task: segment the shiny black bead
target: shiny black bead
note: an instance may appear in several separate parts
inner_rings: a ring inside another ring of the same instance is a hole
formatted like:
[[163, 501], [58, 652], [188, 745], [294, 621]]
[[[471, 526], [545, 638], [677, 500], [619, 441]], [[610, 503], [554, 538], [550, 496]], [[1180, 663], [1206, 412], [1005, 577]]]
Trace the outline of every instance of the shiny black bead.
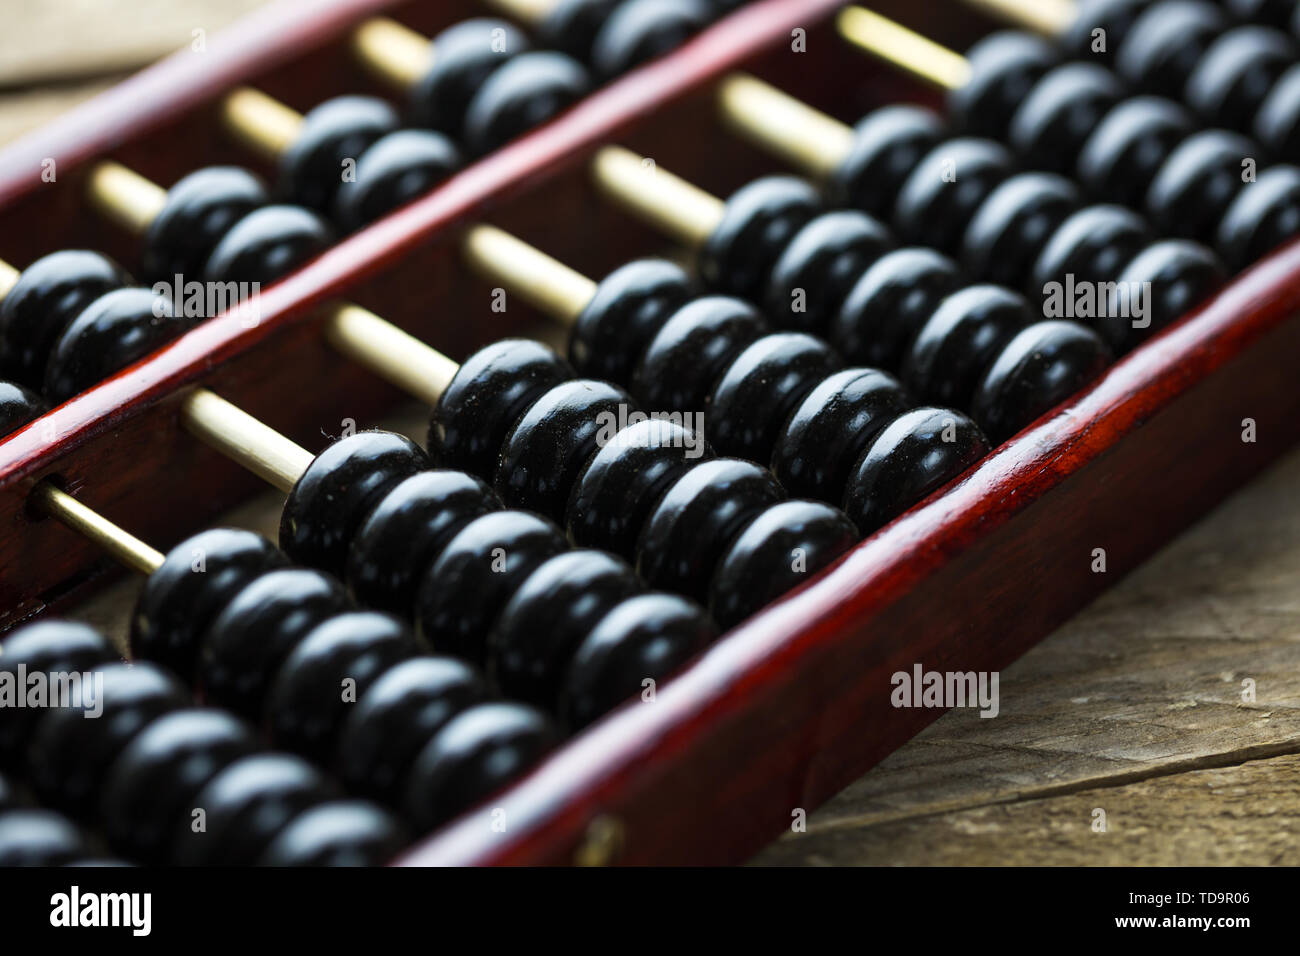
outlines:
[[1271, 167], [1261, 172], [1255, 182], [1246, 184], [1228, 209], [1219, 226], [1215, 246], [1222, 252], [1232, 270], [1240, 270], [1257, 261], [1282, 244], [1300, 234], [1300, 169], [1288, 165]]
[[66, 818], [49, 810], [33, 808], [19, 808], [0, 813], [0, 867], [44, 867], [66, 865], [90, 854], [90, 847], [80, 830]]
[[988, 370], [976, 391], [970, 405], [972, 416], [993, 444], [1000, 443], [1073, 395], [1100, 375], [1111, 362], [1111, 353], [1097, 333], [1075, 322], [1061, 321], [1040, 321], [1024, 329], [1009, 342]]
[[1132, 258], [1150, 243], [1151, 237], [1146, 222], [1130, 209], [1115, 205], [1092, 205], [1079, 210], [1066, 219], [1047, 241], [1033, 266], [1027, 291], [1032, 301], [1039, 301], [1049, 293], [1049, 283], [1096, 283], [1114, 281]]
[[1080, 194], [1071, 182], [1056, 174], [1031, 172], [1014, 175], [997, 187], [977, 210], [964, 235], [961, 253], [962, 264], [969, 274], [981, 280], [1016, 287], [1022, 286], [1045, 241], [1078, 206]]
[[508, 61], [485, 80], [468, 106], [463, 135], [465, 146], [472, 155], [484, 155], [556, 116], [584, 96], [590, 88], [590, 80], [586, 71], [575, 61], [560, 52], [527, 52]]
[[589, 62], [596, 37], [614, 9], [619, 6], [622, 0], [557, 0], [535, 27], [539, 42], [545, 48], [556, 49], [567, 54], [580, 62]]
[[1077, 161], [1077, 175], [1084, 186], [1097, 198], [1139, 208], [1153, 179], [1173, 151], [1194, 129], [1193, 119], [1183, 107], [1169, 100], [1156, 97], [1141, 96], [1124, 99], [1106, 115], [1083, 145]]
[[23, 386], [14, 382], [0, 381], [0, 437], [6, 436], [45, 412], [45, 404], [39, 396]]
[[1080, 59], [1097, 59], [1109, 65], [1131, 30], [1133, 25], [1149, 4], [1151, 0], [1078, 0], [1075, 19], [1057, 41], [1072, 57]]
[[1060, 173], [1072, 172], [1082, 146], [1103, 118], [1120, 99], [1124, 92], [1123, 86], [1109, 70], [1092, 63], [1069, 63], [1056, 68], [1041, 78], [1015, 112], [1010, 124], [1008, 140], [1019, 157], [1028, 165]]
[[563, 533], [552, 521], [525, 512], [507, 511], [486, 515], [470, 523], [448, 543], [440, 558], [424, 572], [417, 597], [419, 631], [435, 650], [481, 663], [485, 660], [486, 638], [502, 609], [524, 579], [546, 560], [569, 549]]
[[735, 535], [759, 513], [787, 496], [770, 471], [752, 463], [731, 458], [709, 460], [690, 470], [665, 492], [644, 525], [638, 548], [638, 573], [653, 586], [702, 600], [707, 597], [709, 582], [718, 559]]
[[235, 282], [268, 284], [287, 274], [328, 247], [334, 239], [328, 226], [314, 213], [302, 207], [286, 205], [271, 205], [255, 210], [237, 222], [218, 243], [204, 267], [203, 276], [206, 282]]
[[698, 270], [703, 281], [711, 289], [749, 301], [758, 300], [774, 263], [796, 233], [821, 211], [822, 203], [817, 191], [806, 181], [790, 176], [769, 176], [752, 181], [733, 194], [725, 204], [721, 219], [698, 253]]
[[1115, 71], [1133, 87], [1173, 99], [1180, 98], [1190, 76], [1209, 47], [1226, 26], [1226, 20], [1222, 8], [1207, 0], [1167, 0], [1152, 5], [1138, 17], [1118, 48], [1114, 60]]
[[1289, 162], [1300, 161], [1300, 63], [1287, 70], [1276, 82], [1255, 116], [1252, 127], [1255, 138], [1277, 157]]
[[872, 533], [968, 469], [988, 453], [990, 446], [978, 426], [962, 413], [946, 408], [922, 407], [905, 413], [885, 428], [871, 444], [856, 465], [845, 493], [843, 508], [864, 535]]
[[869, 366], [893, 369], [899, 366], [904, 351], [941, 300], [961, 285], [961, 273], [951, 259], [927, 248], [903, 248], [887, 254], [865, 272], [849, 292], [829, 328], [828, 341], [848, 361]]
[[186, 709], [162, 715], [150, 723], [128, 743], [110, 767], [101, 797], [101, 814], [110, 844], [124, 855], [144, 863], [164, 862], [167, 844], [176, 829], [196, 808], [194, 797], [220, 770], [259, 748], [249, 727], [224, 711], [205, 709]]
[[591, 379], [576, 379], [556, 386], [538, 398], [515, 424], [503, 443], [494, 486], [499, 495], [510, 506], [534, 511], [562, 521], [569, 495], [582, 469], [597, 450], [597, 443], [610, 422], [616, 422], [636, 408], [631, 397], [618, 387]]
[[670, 484], [696, 463], [713, 456], [712, 450], [701, 436], [670, 420], [645, 419], [634, 423], [610, 436], [583, 471], [571, 494], [566, 511], [566, 527], [572, 539], [581, 546], [606, 550], [629, 558], [634, 556], [639, 533], [652, 507]]
[[764, 299], [767, 315], [781, 328], [821, 334], [860, 275], [893, 246], [892, 236], [880, 222], [862, 212], [839, 210], [822, 214], [812, 220], [797, 233], [775, 262], [767, 282]]
[[292, 489], [283, 508], [279, 532], [281, 549], [294, 561], [342, 577], [346, 565], [348, 550], [357, 529], [372, 509], [396, 484], [428, 467], [428, 458], [418, 445], [401, 435], [382, 431], [364, 431], [339, 440], [316, 456]]
[[1203, 56], [1186, 82], [1184, 97], [1190, 107], [1208, 121], [1230, 128], [1247, 130], [1276, 81], [1295, 61], [1297, 53], [1295, 44], [1287, 35], [1272, 27], [1243, 25], [1220, 34]]
[[546, 392], [575, 374], [569, 364], [551, 348], [532, 339], [507, 339], [492, 344], [474, 353], [462, 364], [432, 411], [427, 443], [430, 459], [440, 467], [459, 469], [487, 479], [494, 477], [499, 454], [507, 434], [524, 412]]
[[664, 412], [694, 412], [703, 410], [714, 385], [735, 357], [767, 331], [767, 323], [752, 306], [736, 298], [717, 296], [704, 296], [688, 302], [671, 316], [652, 340], [633, 374], [631, 389], [646, 409]]
[[360, 604], [391, 612], [405, 619], [411, 617], [416, 592], [423, 572], [461, 528], [476, 518], [501, 508], [500, 500], [486, 483], [464, 472], [441, 470], [419, 472], [394, 486], [369, 513], [352, 538], [347, 567], [347, 582]]
[[1182, 237], [1211, 241], [1228, 206], [1243, 187], [1243, 162], [1254, 155], [1253, 144], [1244, 137], [1220, 129], [1195, 133], [1177, 147], [1157, 173], [1148, 190], [1145, 202], [1147, 213], [1158, 230]]
[[395, 110], [385, 101], [373, 97], [348, 95], [327, 100], [305, 113], [296, 137], [280, 157], [278, 190], [286, 200], [325, 214], [332, 211], [335, 197], [343, 181], [346, 162], [356, 163], [371, 144], [398, 128], [399, 119]]
[[705, 0], [626, 0], [612, 10], [594, 39], [591, 55], [591, 64], [598, 75], [605, 78], [616, 77], [679, 46], [709, 23], [712, 18], [711, 11]]
[[772, 460], [772, 472], [792, 496], [839, 502], [850, 470], [867, 445], [884, 426], [911, 404], [901, 385], [891, 376], [875, 369], [851, 368], [830, 375], [814, 388], [791, 415], [779, 434]]
[[82, 706], [55, 707], [36, 727], [28, 749], [28, 780], [43, 803], [74, 816], [93, 815], [110, 764], [144, 726], [164, 714], [191, 705], [189, 692], [171, 675], [150, 663], [117, 663], [98, 668], [93, 678], [103, 681], [97, 697], [82, 702]]
[[402, 826], [389, 814], [366, 801], [338, 800], [313, 807], [299, 814], [281, 830], [258, 861], [258, 865], [276, 867], [325, 866], [379, 866], [390, 862], [403, 848], [406, 838]]
[[555, 707], [563, 676], [574, 651], [598, 620], [616, 604], [644, 589], [631, 567], [619, 559], [598, 550], [576, 550], [553, 557], [537, 568], [520, 586], [501, 613], [488, 637], [489, 672], [505, 695], [551, 710]]
[[271, 685], [266, 710], [268, 732], [276, 746], [305, 756], [317, 764], [328, 764], [336, 751], [340, 727], [373, 682], [395, 664], [416, 654], [417, 642], [404, 624], [387, 615], [370, 611], [357, 611], [331, 616], [312, 629], [286, 657]]
[[20, 805], [18, 794], [14, 783], [7, 777], [4, 774], [0, 774], [0, 813], [10, 810]]
[[391, 667], [371, 684], [368, 690], [348, 712], [339, 736], [335, 762], [342, 780], [352, 790], [391, 804], [399, 802], [409, 766], [425, 743], [456, 714], [485, 700], [488, 692], [480, 674], [460, 661], [442, 657], [420, 656]]
[[1040, 77], [1059, 62], [1060, 56], [1045, 39], [1020, 31], [1001, 31], [977, 41], [965, 54], [970, 72], [968, 80], [947, 93], [948, 112], [954, 129], [967, 135], [1000, 138], [1005, 135], [1010, 118]]
[[580, 375], [625, 384], [630, 380], [637, 363], [650, 342], [675, 311], [687, 302], [691, 294], [691, 281], [682, 268], [665, 260], [644, 258], [620, 267], [603, 279], [570, 330], [568, 357]]
[[460, 139], [469, 104], [488, 77], [511, 58], [531, 49], [530, 41], [518, 28], [504, 20], [488, 18], [473, 18], [458, 23], [436, 35], [431, 44], [436, 53], [429, 69], [410, 89], [410, 117], [414, 125], [440, 131], [456, 139]]
[[925, 156], [904, 183], [898, 197], [894, 215], [894, 225], [901, 239], [910, 243], [932, 246], [944, 252], [955, 251], [974, 213], [996, 187], [1012, 173], [1014, 165], [1011, 155], [1003, 146], [990, 140], [972, 139], [952, 139], [939, 144]]
[[236, 222], [270, 201], [266, 186], [257, 176], [239, 167], [220, 166], [201, 169], [182, 178], [168, 190], [163, 207], [150, 223], [143, 237], [142, 272], [147, 282], [175, 282], [175, 276], [180, 275], [191, 281], [202, 280], [204, 266], [221, 239]]
[[[29, 676], [39, 672], [84, 673], [100, 665], [117, 660], [119, 656], [105, 637], [86, 625], [62, 621], [42, 621], [16, 630], [4, 638], [0, 655], [0, 673], [8, 674], [16, 690], [26, 693], [26, 688], [16, 677], [21, 666]], [[0, 767], [13, 766], [21, 763], [33, 730], [48, 710], [44, 708], [5, 708], [4, 719], [0, 723]]]
[[127, 285], [131, 279], [115, 262], [100, 253], [80, 250], [63, 250], [40, 258], [23, 270], [15, 284], [0, 302], [0, 356], [7, 374], [28, 388], [39, 389], [43, 386], [45, 370], [51, 350], [65, 328], [92, 303], [107, 293]]
[[376, 141], [361, 154], [355, 169], [355, 178], [342, 183], [334, 202], [335, 221], [348, 231], [356, 230], [429, 191], [456, 170], [460, 164], [460, 156], [454, 144], [443, 134], [428, 130], [405, 129], [389, 133]]
[[1224, 0], [1224, 5], [1233, 16], [1241, 21], [1263, 23], [1283, 28], [1287, 27], [1296, 7], [1294, 0]]
[[645, 681], [661, 682], [716, 637], [716, 628], [701, 607], [676, 595], [656, 593], [634, 596], [617, 605], [598, 622], [577, 649], [562, 683], [558, 711], [566, 728], [580, 729], [645, 689]]
[[186, 818], [176, 827], [171, 844], [170, 862], [182, 866], [241, 866], [255, 863], [280, 831], [297, 815], [336, 796], [336, 787], [324, 778], [315, 768], [299, 757], [278, 753], [257, 753], [238, 759], [213, 776], [193, 798], [194, 807], [203, 809], [203, 827], [197, 828]]
[[850, 549], [858, 540], [857, 529], [847, 516], [837, 508], [818, 502], [791, 500], [771, 506], [751, 521], [725, 551], [711, 581], [709, 607], [719, 626], [725, 629], [735, 626], [777, 598], [803, 583]]
[[261, 573], [288, 565], [288, 558], [268, 540], [249, 530], [219, 528], [204, 531], [178, 544], [167, 553], [162, 564], [146, 578], [131, 617], [130, 645], [134, 657], [156, 663], [192, 683], [199, 644], [209, 624], [239, 590]]
[[946, 129], [942, 119], [930, 109], [912, 105], [891, 105], [874, 110], [855, 126], [850, 151], [832, 173], [826, 187], [831, 205], [855, 208], [886, 221], [892, 216], [895, 201], [903, 183], [926, 154], [943, 139]]
[[245, 586], [215, 619], [204, 638], [199, 661], [200, 682], [208, 701], [255, 720], [264, 712], [267, 692], [282, 662], [308, 633], [327, 618], [350, 608], [346, 593], [336, 580], [318, 571], [299, 567], [268, 571]]
[[109, 292], [92, 302], [66, 327], [53, 344], [45, 371], [44, 394], [52, 404], [61, 403], [147, 355], [166, 342], [176, 337], [193, 324], [192, 319], [174, 315], [171, 301], [144, 288], [125, 288]]
[[431, 830], [502, 788], [536, 763], [556, 742], [555, 732], [545, 717], [531, 708], [509, 703], [485, 703], [462, 712], [431, 738], [415, 759], [404, 800], [407, 816], [418, 830]]
[[1225, 278], [1223, 267], [1215, 255], [1203, 246], [1184, 240], [1166, 240], [1151, 245], [1131, 261], [1118, 278], [1122, 288], [1131, 290], [1150, 289], [1145, 304], [1144, 328], [1134, 328], [1131, 320], [1123, 318], [1105, 322], [1098, 330], [1116, 355], [1123, 354], [1145, 337], [1180, 317], [1202, 301], [1222, 284]]

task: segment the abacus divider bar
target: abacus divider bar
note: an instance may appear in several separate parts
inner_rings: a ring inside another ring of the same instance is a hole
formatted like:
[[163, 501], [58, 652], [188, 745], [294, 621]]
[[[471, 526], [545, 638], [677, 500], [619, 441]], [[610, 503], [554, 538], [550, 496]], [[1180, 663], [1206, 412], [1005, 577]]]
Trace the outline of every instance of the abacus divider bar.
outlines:
[[608, 146], [599, 150], [591, 162], [591, 174], [599, 189], [622, 206], [679, 242], [693, 248], [701, 246], [717, 227], [723, 215], [724, 203], [716, 197], [658, 166], [651, 160], [622, 147]]
[[462, 252], [466, 260], [479, 275], [491, 282], [500, 282], [511, 292], [565, 325], [571, 325], [586, 307], [595, 293], [596, 283], [527, 243], [496, 227], [485, 225], [469, 227], [461, 241]]
[[109, 219], [133, 234], [143, 234], [163, 208], [168, 192], [142, 176], [114, 161], [102, 161], [91, 170], [86, 183], [87, 194], [92, 205]]
[[382, 82], [395, 89], [406, 90], [416, 83], [432, 66], [435, 53], [430, 40], [417, 32], [387, 17], [375, 17], [365, 21], [354, 30], [352, 37], [353, 50], [360, 61]]
[[227, 94], [222, 100], [220, 109], [223, 123], [242, 143], [269, 161], [276, 162], [298, 135], [302, 121], [302, 115], [288, 106], [258, 90], [248, 87], [240, 87]]
[[9, 292], [17, 282], [20, 276], [20, 271], [1, 259], [0, 261], [0, 300], [7, 296]]
[[964, 0], [968, 5], [998, 18], [1052, 38], [1059, 36], [1074, 22], [1078, 15], [1078, 8], [1074, 0]]
[[852, 128], [750, 74], [736, 73], [724, 79], [718, 87], [718, 104], [725, 124], [743, 137], [794, 166], [817, 178], [827, 178], [837, 169], [851, 150], [853, 142]]
[[199, 439], [286, 493], [290, 491], [314, 458], [311, 453], [241, 409], [207, 389], [198, 387], [181, 402], [180, 416], [183, 426]]
[[127, 532], [45, 479], [33, 488], [30, 497], [35, 506], [46, 514], [92, 541], [122, 564], [145, 574], [151, 573], [163, 563], [164, 555]]
[[436, 405], [459, 367], [456, 362], [386, 320], [355, 304], [344, 303], [330, 307], [324, 323], [324, 334], [328, 342], [339, 352], [361, 364], [400, 389], [431, 405]]
[[897, 23], [860, 6], [850, 6], [841, 11], [836, 20], [838, 30], [848, 42], [944, 90], [959, 89], [970, 80], [970, 66], [964, 57]]

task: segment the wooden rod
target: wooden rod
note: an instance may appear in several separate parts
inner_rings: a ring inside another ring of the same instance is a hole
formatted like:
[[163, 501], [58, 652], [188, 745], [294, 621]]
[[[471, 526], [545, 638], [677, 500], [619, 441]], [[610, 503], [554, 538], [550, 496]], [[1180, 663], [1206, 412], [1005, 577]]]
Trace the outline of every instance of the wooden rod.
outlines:
[[189, 394], [182, 402], [180, 413], [183, 426], [198, 438], [281, 490], [289, 492], [314, 458], [311, 453], [241, 409], [207, 389], [199, 388]]
[[352, 36], [353, 49], [362, 64], [382, 82], [398, 90], [408, 89], [426, 74], [434, 62], [434, 50], [429, 39], [392, 19], [385, 17], [373, 17], [357, 27]]
[[512, 235], [493, 226], [479, 225], [468, 229], [462, 240], [462, 253], [474, 270], [490, 282], [499, 282], [510, 291], [565, 325], [573, 324], [595, 294], [595, 282]]
[[86, 187], [91, 204], [109, 219], [133, 234], [142, 234], [161, 211], [166, 201], [166, 191], [154, 183], [124, 166], [112, 161], [102, 161], [90, 171]]
[[844, 38], [859, 48], [904, 70], [944, 90], [960, 88], [970, 80], [970, 68], [964, 57], [895, 22], [860, 6], [851, 6], [841, 11], [837, 18], [837, 27]]
[[111, 522], [106, 518], [46, 480], [36, 484], [31, 493], [30, 498], [40, 510], [92, 541], [122, 564], [145, 574], [151, 573], [163, 563], [164, 555]]
[[827, 178], [844, 160], [854, 144], [852, 128], [749, 74], [736, 73], [723, 80], [718, 89], [718, 102], [725, 124], [752, 142], [812, 176]]
[[680, 242], [692, 247], [701, 246], [718, 226], [723, 214], [724, 202], [631, 151], [621, 147], [604, 147], [593, 158], [591, 168], [593, 178], [599, 189], [627, 210]]
[[487, 5], [495, 8], [502, 13], [530, 26], [536, 25], [552, 12], [556, 5], [556, 0], [486, 0]]
[[221, 114], [223, 123], [242, 143], [268, 160], [276, 161], [298, 135], [302, 121], [301, 114], [284, 104], [253, 88], [240, 87], [228, 94], [222, 101]]
[[19, 279], [21, 271], [0, 259], [0, 300], [7, 296]]
[[436, 405], [459, 368], [456, 362], [386, 320], [355, 304], [345, 303], [331, 307], [323, 331], [328, 342], [341, 353], [363, 365], [397, 387], [431, 405]]
[[1053, 38], [1057, 37], [1064, 33], [1078, 17], [1078, 8], [1074, 0], [964, 0], [967, 4], [1009, 22]]

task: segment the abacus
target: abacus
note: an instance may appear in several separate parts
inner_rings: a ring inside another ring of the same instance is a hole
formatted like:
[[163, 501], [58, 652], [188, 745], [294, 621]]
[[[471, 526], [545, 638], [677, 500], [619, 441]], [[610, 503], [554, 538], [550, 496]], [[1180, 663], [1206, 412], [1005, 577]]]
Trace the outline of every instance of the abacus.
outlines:
[[[0, 338], [7, 380], [0, 388], [0, 615], [6, 629], [0, 672], [100, 674], [111, 722], [82, 722], [76, 709], [15, 711], [0, 730], [0, 862], [231, 864], [735, 863], [920, 730], [937, 712], [890, 706], [890, 675], [921, 660], [968, 672], [1002, 667], [1300, 437], [1294, 381], [1300, 334], [1297, 52], [1270, 3], [950, 3], [931, 13], [812, 0], [494, 0], [480, 4], [331, 0], [304, 20], [293, 3], [273, 6], [195, 54], [180, 53], [0, 154]], [[145, 576], [131, 622], [130, 668], [102, 634], [56, 617], [101, 581], [110, 566]], [[262, 481], [286, 494], [278, 543], [213, 522]], [[1049, 313], [1047, 288], [1142, 289], [1134, 315]], [[157, 288], [180, 279], [255, 292], [196, 314]], [[364, 427], [403, 396], [430, 406], [429, 432], [414, 437]], [[993, 34], [978, 6], [1017, 16], [1031, 32]], [[1195, 50], [1173, 43], [1170, 20], [1196, 33]], [[183, 825], [195, 805], [209, 816], [201, 839]], [[346, 418], [362, 429], [326, 442]]]

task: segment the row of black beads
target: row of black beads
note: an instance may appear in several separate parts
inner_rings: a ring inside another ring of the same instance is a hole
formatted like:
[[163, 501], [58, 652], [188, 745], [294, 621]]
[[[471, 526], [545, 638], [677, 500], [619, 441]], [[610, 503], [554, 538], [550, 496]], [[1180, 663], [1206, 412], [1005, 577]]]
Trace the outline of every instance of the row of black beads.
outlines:
[[31, 866], [112, 866], [125, 865], [120, 861], [102, 856], [86, 833], [75, 823], [64, 815], [46, 808], [30, 806], [23, 798], [16, 780], [0, 771], [0, 868]]

